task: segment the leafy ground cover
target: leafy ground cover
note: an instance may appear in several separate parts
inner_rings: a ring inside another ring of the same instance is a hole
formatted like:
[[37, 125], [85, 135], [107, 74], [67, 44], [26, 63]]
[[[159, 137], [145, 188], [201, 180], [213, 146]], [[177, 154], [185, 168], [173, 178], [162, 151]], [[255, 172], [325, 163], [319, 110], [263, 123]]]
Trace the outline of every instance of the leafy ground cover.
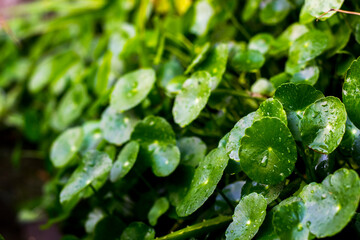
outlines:
[[226, 1], [108, 0], [62, 1], [38, 1], [16, 6], [2, 12], [7, 19], [2, 24], [0, 67], [0, 114], [3, 129], [17, 129], [27, 140], [20, 140], [13, 154], [13, 162], [19, 164], [23, 144], [33, 144], [41, 153], [50, 178], [43, 187], [42, 197], [28, 204], [19, 206], [20, 220], [34, 220], [42, 213], [49, 217], [44, 229], [56, 224], [60, 227], [64, 240], [83, 239], [289, 239], [340, 238], [347, 235], [360, 237], [360, 213], [358, 207], [360, 196], [360, 63], [360, 15], [340, 13], [329, 9], [360, 10], [357, 0], [268, 0]]

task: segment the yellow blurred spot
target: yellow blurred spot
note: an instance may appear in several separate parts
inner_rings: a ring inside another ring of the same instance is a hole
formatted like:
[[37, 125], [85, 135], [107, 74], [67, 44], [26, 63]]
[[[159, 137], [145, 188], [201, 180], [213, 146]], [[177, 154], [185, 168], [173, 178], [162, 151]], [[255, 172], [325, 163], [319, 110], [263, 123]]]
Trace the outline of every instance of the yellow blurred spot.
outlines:
[[179, 14], [180, 15], [181, 15], [185, 14], [192, 4], [192, 0], [175, 0], [175, 5], [176, 9]]

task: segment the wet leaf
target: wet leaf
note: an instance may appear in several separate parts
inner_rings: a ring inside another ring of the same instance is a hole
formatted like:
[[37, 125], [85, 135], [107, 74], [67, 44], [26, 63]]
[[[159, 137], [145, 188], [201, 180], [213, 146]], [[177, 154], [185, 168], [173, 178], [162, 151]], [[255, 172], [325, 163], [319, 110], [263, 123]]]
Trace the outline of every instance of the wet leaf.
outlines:
[[235, 209], [233, 218], [233, 222], [229, 226], [226, 231], [225, 236], [226, 234], [226, 239], [230, 240], [251, 239], [254, 237], [265, 218], [267, 204], [265, 198], [261, 195], [256, 193], [252, 193], [244, 197], [240, 202]]
[[258, 109], [254, 118], [254, 121], [259, 120], [265, 117], [274, 117], [279, 119], [286, 125], [287, 125], [287, 121], [286, 112], [285, 112], [281, 103], [279, 100], [271, 98], [270, 98], [263, 102], [262, 102]]
[[243, 50], [236, 52], [236, 53], [232, 59], [231, 64], [235, 70], [240, 72], [243, 71], [250, 72], [261, 68], [265, 62], [265, 59], [263, 55], [259, 51], [255, 50]]
[[180, 204], [176, 208], [177, 214], [180, 216], [187, 216], [191, 214], [201, 207], [204, 203], [211, 195], [214, 191], [217, 185], [221, 178], [228, 161], [228, 157], [227, 156], [224, 148], [218, 148], [211, 151], [199, 165], [197, 169], [195, 170], [195, 174], [190, 186], [189, 190]]
[[[310, 22], [316, 18], [317, 18], [325, 12], [329, 11], [331, 9], [340, 9], [344, 1], [345, 0], [329, 0], [325, 1], [319, 0], [305, 0], [305, 2], [301, 10], [300, 17], [300, 22], [302, 23], [306, 23]], [[325, 15], [320, 18], [320, 20], [325, 20], [329, 18], [336, 13], [335, 11], [331, 11]]]
[[135, 126], [139, 120], [132, 112], [119, 112], [111, 107], [110, 106], [102, 113], [100, 127], [101, 128], [103, 137], [109, 142], [118, 145], [120, 145], [128, 141], [133, 130]]
[[343, 91], [342, 96], [345, 107], [349, 117], [356, 127], [360, 128], [360, 72], [360, 62], [359, 60], [355, 60], [350, 67], [350, 68], [347, 72], [345, 80], [343, 87]]
[[111, 169], [112, 164], [112, 160], [108, 156], [106, 153], [103, 153], [96, 150], [92, 150], [87, 152], [83, 158], [81, 163], [73, 173], [62, 190], [60, 194], [60, 202], [64, 204], [66, 202], [70, 201], [84, 190], [84, 189], [95, 181], [104, 177], [107, 176]]
[[304, 143], [312, 149], [319, 152], [328, 154], [334, 151], [338, 147], [345, 132], [346, 114], [345, 107], [338, 98], [332, 97], [327, 97], [318, 100], [306, 108], [304, 115], [300, 122], [300, 127], [301, 137]]
[[110, 174], [110, 179], [113, 183], [120, 179], [124, 177], [131, 169], [135, 163], [139, 150], [139, 143], [135, 141], [130, 141], [132, 142], [127, 143], [121, 151], [118, 156], [112, 167]]
[[295, 239], [300, 240], [302, 239], [307, 240], [309, 236], [309, 231], [304, 220], [306, 208], [304, 203], [301, 198], [297, 197], [292, 197], [285, 200], [275, 207], [273, 218], [273, 224], [276, 232], [280, 239]]
[[174, 121], [182, 127], [188, 125], [197, 118], [201, 111], [205, 106], [207, 102], [210, 95], [211, 87], [211, 78], [210, 74], [204, 71], [200, 71], [195, 73], [189, 78], [185, 81], [183, 85], [180, 93], [176, 96], [175, 101], [172, 112], [174, 117]]
[[226, 146], [226, 151], [229, 155], [230, 158], [238, 162], [240, 161], [239, 154], [239, 152], [241, 140], [245, 134], [245, 130], [252, 125], [253, 122], [256, 115], [256, 112], [252, 112], [242, 118], [238, 121], [230, 132], [229, 138], [227, 143]]
[[67, 130], [57, 137], [53, 143], [51, 147], [50, 158], [54, 166], [58, 168], [66, 167], [77, 153], [79, 150], [83, 140], [84, 134], [82, 128], [78, 127], [72, 128]]
[[111, 94], [110, 106], [114, 109], [118, 111], [124, 111], [133, 108], [146, 98], [153, 86], [155, 81], [155, 74], [154, 70], [150, 69], [141, 69], [128, 73], [123, 76], [117, 81]]
[[277, 118], [264, 117], [260, 120], [254, 122], [252, 126], [245, 131], [245, 135], [242, 139], [239, 153], [240, 161], [240, 165], [243, 171], [253, 180], [260, 183], [269, 184], [276, 184], [282, 181], [292, 173], [297, 159], [297, 154], [296, 145], [290, 131], [282, 121]]

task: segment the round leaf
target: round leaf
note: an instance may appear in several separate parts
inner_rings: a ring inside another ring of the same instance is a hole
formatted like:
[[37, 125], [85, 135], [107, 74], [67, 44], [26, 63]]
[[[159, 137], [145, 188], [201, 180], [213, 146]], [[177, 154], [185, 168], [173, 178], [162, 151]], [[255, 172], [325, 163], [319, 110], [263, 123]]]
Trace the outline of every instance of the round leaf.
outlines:
[[64, 132], [59, 136], [56, 138], [51, 147], [50, 158], [54, 166], [58, 168], [64, 167], [70, 163], [70, 162], [79, 150], [83, 140], [83, 132], [82, 128], [78, 127], [77, 128], [73, 128], [69, 129]]
[[294, 73], [298, 72], [303, 65], [307, 62], [313, 59], [321, 54], [326, 48], [329, 42], [327, 34], [321, 31], [317, 30], [312, 30], [299, 37], [290, 48], [289, 53], [289, 58], [286, 64], [286, 72], [293, 74]]
[[[317, 18], [324, 13], [330, 10], [331, 9], [340, 9], [344, 1], [345, 0], [325, 0], [327, 1], [319, 0], [305, 0], [305, 2], [302, 9], [301, 8], [300, 20], [302, 23], [306, 23], [310, 22], [314, 19]], [[325, 15], [320, 18], [320, 20], [325, 20], [330, 17], [337, 12], [331, 11]], [[308, 16], [312, 16], [312, 18], [310, 17]]]
[[304, 143], [312, 149], [319, 152], [328, 154], [332, 152], [337, 148], [340, 143], [345, 131], [346, 117], [347, 119], [345, 108], [341, 101], [337, 98], [333, 97], [327, 97], [318, 100], [314, 103], [308, 106], [304, 112], [304, 116], [300, 123], [300, 127], [301, 137]]
[[279, 197], [280, 194], [284, 187], [284, 183], [283, 182], [275, 185], [268, 185], [255, 182], [256, 181], [247, 180], [241, 191], [241, 193], [242, 197], [250, 194], [253, 192], [255, 192], [263, 195], [267, 202], [267, 204], [269, 204]]
[[115, 144], [120, 145], [129, 140], [132, 132], [139, 119], [130, 112], [125, 112], [121, 113], [116, 111], [116, 110], [109, 106], [103, 113], [101, 117], [101, 121], [100, 125], [102, 132], [104, 138], [109, 142]]
[[262, 67], [265, 62], [265, 58], [264, 57], [259, 51], [253, 50], [241, 50], [236, 52], [236, 53], [232, 59], [231, 64], [235, 70], [240, 71], [238, 72], [244, 71], [248, 72], [259, 69]]
[[131, 169], [136, 161], [139, 150], [139, 143], [135, 141], [132, 141], [127, 144], [124, 147], [119, 154], [116, 161], [114, 163], [111, 170], [110, 175], [110, 179], [113, 183], [120, 179], [124, 177]]
[[148, 146], [148, 145], [156, 143], [161, 144], [176, 144], [175, 135], [174, 131], [173, 131], [171, 126], [164, 118], [152, 116], [149, 116], [137, 123], [134, 130], [131, 135], [131, 140], [139, 141], [140, 144]]
[[198, 53], [187, 68], [185, 72], [185, 74], [187, 74], [197, 65], [202, 61], [204, 60], [210, 48], [210, 43], [208, 42], [202, 46], [198, 52]]
[[180, 152], [177, 146], [173, 144], [169, 144], [163, 145], [154, 144], [154, 145], [149, 146], [149, 149], [153, 149], [150, 154], [151, 166], [153, 171], [156, 176], [163, 177], [170, 175], [176, 168], [179, 164], [180, 160]]
[[277, 118], [264, 117], [260, 120], [254, 122], [252, 126], [245, 131], [245, 135], [242, 139], [239, 153], [241, 169], [252, 179], [257, 182], [267, 184], [275, 184], [282, 181], [292, 173], [297, 159], [297, 154], [296, 145], [290, 131], [283, 122]]
[[267, 203], [265, 199], [262, 195], [256, 193], [252, 193], [244, 197], [240, 202], [235, 209], [233, 218], [233, 222], [229, 226], [226, 231], [225, 235], [227, 240], [252, 239], [258, 231], [258, 230], [265, 218], [266, 212]]
[[111, 94], [110, 106], [114, 109], [118, 111], [124, 111], [132, 108], [139, 104], [143, 100], [144, 100], [149, 93], [152, 88], [155, 81], [155, 71], [152, 69], [141, 69], [134, 71], [123, 76], [117, 81]]
[[306, 225], [306, 222], [304, 222], [304, 218], [306, 209], [304, 203], [301, 198], [297, 197], [293, 197], [283, 201], [278, 205], [274, 208], [276, 209], [273, 216], [273, 224], [276, 232], [280, 239], [293, 239], [300, 240], [302, 239], [307, 240], [309, 235], [309, 230]]
[[287, 0], [270, 0], [266, 1], [263, 1], [261, 5], [260, 6], [260, 19], [262, 23], [269, 25], [274, 25], [282, 21], [288, 14], [291, 9], [291, 5], [289, 1]]
[[297, 84], [289, 83], [281, 85], [276, 91], [274, 98], [279, 100], [282, 104], [285, 110], [290, 111], [302, 111], [308, 106], [313, 103], [317, 100], [324, 97], [324, 96], [321, 92], [310, 86], [305, 84]]
[[318, 67], [316, 66], [311, 66], [304, 69], [299, 72], [295, 73], [291, 79], [290, 78], [290, 82], [297, 83], [301, 83], [305, 84], [314, 85], [317, 81], [319, 77], [320, 71]]
[[63, 203], [69, 201], [80, 193], [84, 189], [95, 181], [101, 179], [105, 176], [107, 176], [111, 169], [112, 161], [106, 153], [103, 153], [96, 150], [92, 150], [87, 152], [78, 168], [75, 170], [60, 193], [60, 202]]
[[256, 50], [263, 54], [266, 54], [268, 51], [271, 45], [273, 40], [274, 40], [272, 35], [267, 33], [260, 33], [251, 38], [249, 42], [248, 49], [252, 50]]
[[360, 198], [360, 181], [356, 171], [345, 169], [339, 169], [332, 175], [330, 175], [323, 180], [322, 184], [312, 183], [304, 187], [299, 196], [304, 200], [306, 209], [305, 219], [311, 233], [320, 238], [334, 235], [343, 229], [351, 219], [351, 217], [355, 214]]
[[360, 128], [360, 62], [359, 60], [355, 60], [352, 64], [350, 68], [347, 72], [343, 88], [342, 98], [347, 112], [350, 119], [354, 124], [357, 128]]
[[211, 151], [199, 165], [195, 172], [194, 177], [191, 183], [189, 190], [180, 204], [176, 208], [177, 214], [180, 216], [187, 216], [191, 214], [201, 207], [214, 191], [217, 185], [221, 178], [228, 161], [228, 158], [224, 148], [218, 148]]
[[286, 114], [280, 101], [276, 99], [271, 98], [261, 103], [261, 104], [256, 112], [256, 114], [254, 120], [255, 121], [260, 119], [264, 117], [274, 117], [280, 119], [286, 126], [287, 124], [287, 119]]
[[210, 95], [211, 89], [211, 78], [210, 74], [204, 71], [200, 71], [193, 74], [190, 78], [185, 81], [183, 85], [180, 93], [176, 96], [174, 106], [172, 111], [174, 117], [174, 121], [182, 127], [183, 127], [189, 124], [194, 120], [195, 120], [205, 106], [207, 102]]

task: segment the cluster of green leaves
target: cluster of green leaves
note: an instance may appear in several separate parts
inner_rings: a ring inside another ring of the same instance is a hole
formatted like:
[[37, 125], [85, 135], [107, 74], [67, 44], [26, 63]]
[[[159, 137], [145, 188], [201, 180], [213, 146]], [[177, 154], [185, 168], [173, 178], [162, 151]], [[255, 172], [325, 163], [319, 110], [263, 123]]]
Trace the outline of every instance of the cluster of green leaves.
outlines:
[[22, 14], [26, 21], [16, 18], [8, 22], [15, 35], [21, 38], [23, 46], [17, 48], [6, 36], [2, 36], [2, 69], [0, 77], [0, 112], [5, 126], [18, 127], [30, 141], [38, 142], [39, 148], [49, 152], [48, 165], [53, 178], [45, 187], [40, 207], [46, 210], [50, 219], [47, 226], [60, 222], [67, 239], [184, 239], [308, 239], [328, 237], [347, 232], [360, 236], [360, 215], [357, 211], [360, 195], [360, 180], [358, 174], [360, 162], [360, 63], [356, 58], [360, 53], [360, 17], [329, 13], [316, 22], [315, 18], [332, 8], [360, 10], [357, 0], [249, 0], [245, 1], [187, 0], [133, 0], [72, 2], [63, 0], [56, 3], [35, 2], [12, 9], [13, 14]]

